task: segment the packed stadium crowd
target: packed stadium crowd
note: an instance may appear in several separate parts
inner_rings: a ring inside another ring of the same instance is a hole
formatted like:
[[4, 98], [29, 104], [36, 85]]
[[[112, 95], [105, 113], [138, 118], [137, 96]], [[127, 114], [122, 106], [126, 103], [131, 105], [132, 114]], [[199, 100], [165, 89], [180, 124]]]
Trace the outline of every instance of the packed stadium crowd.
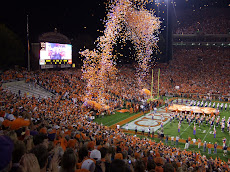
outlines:
[[215, 13], [212, 12], [214, 11], [210, 8], [206, 9], [200, 9], [194, 10], [196, 11], [190, 10], [186, 11], [186, 16], [178, 14], [179, 15], [178, 17], [179, 23], [176, 24], [177, 27], [175, 27], [174, 32], [176, 34], [194, 34], [198, 33], [203, 34], [229, 34], [230, 30], [230, 23], [228, 9], [221, 9], [215, 10]]
[[[192, 47], [174, 47], [173, 52], [173, 57], [169, 64], [157, 64], [153, 67], [142, 81], [142, 89], [138, 81], [135, 68], [136, 64], [128, 64], [117, 67], [118, 71], [116, 77], [105, 86], [104, 102], [109, 108], [105, 110], [95, 109], [85, 105], [86, 82], [82, 78], [82, 69], [42, 70], [29, 72], [25, 69], [4, 71], [0, 76], [0, 172], [210, 172], [230, 172], [230, 159], [224, 161], [219, 158], [208, 157], [188, 148], [191, 141], [191, 136], [186, 141], [184, 150], [174, 145], [174, 139], [178, 143], [179, 137], [165, 136], [165, 143], [162, 136], [159, 142], [154, 137], [154, 133], [148, 137], [139, 137], [127, 134], [118, 128], [114, 129], [94, 122], [91, 117], [92, 115], [98, 117], [102, 112], [112, 116], [115, 109], [129, 108], [136, 112], [140, 112], [140, 102], [144, 98], [143, 89], [151, 90], [152, 72], [153, 68], [153, 93], [157, 94], [158, 82], [158, 72], [160, 68], [160, 96], [167, 95], [173, 95], [192, 98], [191, 106], [204, 101], [218, 100], [224, 102], [221, 108], [230, 109], [226, 102], [230, 102], [230, 48], [216, 47]], [[190, 10], [178, 16], [173, 34], [230, 34], [230, 21], [228, 8], [214, 10], [202, 8]], [[221, 130], [225, 131], [225, 122], [229, 123], [226, 130], [230, 133], [230, 118], [226, 119], [219, 116], [200, 114], [189, 114], [177, 112], [170, 114], [170, 122], [178, 120], [178, 133], [180, 132], [181, 122], [186, 121], [190, 124], [194, 121], [193, 135], [196, 130], [195, 122], [199, 125], [221, 126]], [[41, 86], [47, 91], [53, 93], [52, 97], [43, 98], [34, 96], [30, 97], [19, 91], [17, 95], [2, 87], [3, 83], [24, 79], [32, 87]], [[204, 142], [204, 149], [208, 148], [208, 154], [211, 154], [211, 144]], [[198, 149], [201, 145], [201, 139], [196, 140], [192, 143], [198, 142]], [[223, 145], [224, 149], [224, 156], [227, 156], [227, 147]], [[153, 106], [159, 106], [165, 101], [159, 101]], [[214, 145], [214, 154], [218, 145]], [[223, 39], [229, 42], [229, 38]], [[225, 137], [223, 143], [227, 143]], [[171, 145], [167, 143], [171, 139]], [[216, 133], [214, 129], [214, 138]]]
[[[81, 172], [118, 172], [132, 171], [139, 172], [147, 171], [151, 172], [200, 171], [230, 171], [230, 160], [226, 162], [219, 159], [208, 158], [200, 153], [178, 148], [147, 138], [140, 139], [134, 135], [127, 135], [119, 129], [113, 129], [94, 122], [89, 118], [92, 114], [91, 109], [84, 107], [85, 82], [81, 78], [82, 73], [80, 69], [72, 69], [70, 70], [46, 70], [42, 71], [10, 70], [4, 72], [1, 76], [0, 86], [0, 172]], [[157, 64], [153, 69], [153, 92], [157, 93], [157, 74], [160, 67], [160, 95], [173, 94], [181, 95], [198, 99], [217, 99], [230, 102], [230, 49], [222, 48], [189, 47], [184, 48], [175, 48], [173, 59], [169, 64]], [[105, 102], [110, 108], [105, 112], [110, 115], [116, 108], [138, 107], [142, 97], [133, 64], [118, 67], [118, 72], [114, 82], [106, 86]], [[199, 32], [207, 34], [228, 34], [230, 26], [228, 16], [220, 10], [213, 18], [212, 10], [207, 10], [203, 16], [198, 12], [183, 17], [180, 21], [183, 24], [176, 28], [174, 33], [181, 34], [193, 34]], [[24, 80], [34, 86], [39, 85], [55, 95], [49, 98], [38, 98], [12, 93], [8, 90], [3, 89], [2, 83], [17, 80]], [[151, 69], [142, 82], [143, 87], [150, 90], [151, 82]], [[179, 119], [186, 119], [185, 115], [179, 114]], [[134, 108], [134, 112], [138, 112], [140, 108]], [[102, 113], [98, 110], [96, 115]], [[194, 120], [198, 119], [194, 115]], [[175, 119], [172, 115], [171, 120]]]
[[[55, 94], [52, 98], [30, 98], [25, 95], [15, 94], [1, 88], [1, 108], [0, 121], [1, 132], [0, 141], [0, 171], [7, 171], [29, 171], [119, 171], [225, 171], [229, 171], [229, 162], [225, 162], [219, 159], [207, 158], [196, 152], [181, 149], [165, 145], [161, 142], [156, 142], [149, 139], [141, 139], [137, 137], [124, 134], [121, 130], [115, 129], [111, 129], [105, 126], [95, 123], [88, 118], [90, 115], [90, 109], [82, 107], [84, 101], [83, 97], [85, 84], [81, 79], [81, 69], [77, 70], [47, 71], [37, 71], [33, 72], [9, 70], [4, 73], [1, 77], [1, 83], [11, 80], [25, 79], [28, 82], [38, 84], [47, 90]], [[229, 70], [230, 66], [229, 59], [229, 50], [200, 48], [194, 49], [179, 49], [175, 50], [175, 57], [169, 65], [160, 65], [161, 71], [161, 94], [177, 91], [188, 93], [216, 93], [225, 96], [229, 93]], [[140, 91], [135, 78], [135, 71], [131, 66], [127, 65], [124, 67], [120, 67], [114, 85], [108, 86], [106, 102], [110, 107], [110, 113], [116, 108], [122, 108], [124, 100], [132, 102], [138, 102], [139, 98], [137, 93]], [[144, 84], [146, 88], [150, 88], [151, 78], [151, 74], [145, 78]], [[175, 86], [179, 86], [180, 90], [175, 90]], [[154, 69], [155, 74], [159, 69]]]
[[[182, 48], [174, 49], [174, 57], [171, 63], [167, 67], [164, 74], [162, 72], [162, 79], [164, 84], [162, 84], [162, 89], [166, 92], [175, 91], [173, 90], [175, 86], [179, 86], [178, 92], [187, 93], [214, 94], [218, 94], [225, 95], [229, 94], [229, 70], [230, 65], [229, 58], [229, 49], [213, 48]], [[171, 82], [169, 80], [169, 75], [171, 79], [172, 78]], [[171, 87], [170, 83], [174, 86], [174, 87]]]

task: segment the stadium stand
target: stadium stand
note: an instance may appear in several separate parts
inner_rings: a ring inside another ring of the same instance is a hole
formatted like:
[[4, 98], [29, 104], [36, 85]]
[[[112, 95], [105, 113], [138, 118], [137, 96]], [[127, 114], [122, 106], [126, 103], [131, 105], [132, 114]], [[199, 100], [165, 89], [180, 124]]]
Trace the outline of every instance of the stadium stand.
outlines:
[[[219, 158], [213, 159], [202, 155], [198, 152], [182, 150], [173, 146], [168, 146], [161, 142], [155, 142], [154, 140], [128, 135], [117, 129], [111, 129], [106, 126], [101, 125], [87, 119], [90, 109], [82, 107], [84, 100], [84, 91], [85, 83], [81, 79], [81, 70], [43, 71], [33, 72], [10, 70], [5, 72], [1, 75], [0, 88], [0, 171], [6, 171], [41, 172], [45, 171], [54, 172], [84, 172], [88, 171], [93, 172], [112, 172], [118, 171], [122, 172], [129, 171], [142, 172], [147, 171], [151, 172], [198, 171], [230, 171], [230, 159], [227, 163]], [[212, 99], [228, 100], [230, 102], [229, 94], [230, 76], [230, 50], [221, 48], [199, 48], [201, 47], [185, 48], [184, 47], [174, 49], [174, 59], [168, 64], [159, 64], [154, 69], [154, 80], [157, 80], [157, 72], [159, 67], [161, 69], [160, 86], [160, 95], [170, 94], [183, 96], [187, 95], [191, 97], [201, 99], [208, 95]], [[128, 65], [118, 68], [118, 72], [115, 84], [106, 87], [105, 101], [110, 107], [109, 111], [111, 112], [118, 107], [123, 107], [123, 100], [136, 103], [140, 101], [138, 84], [135, 77], [135, 72], [132, 65]], [[185, 24], [174, 31], [177, 33], [193, 33], [201, 30], [206, 33], [228, 33], [229, 21], [217, 17], [210, 20], [205, 19], [192, 24]], [[143, 81], [145, 88], [150, 89], [151, 81], [150, 73]], [[154, 92], [156, 93], [157, 84], [154, 82]], [[31, 89], [32, 85], [28, 83], [34, 83], [36, 88]], [[224, 147], [225, 155], [228, 149]], [[50, 97], [53, 93], [56, 96]], [[198, 13], [195, 17], [200, 17]], [[14, 83], [19, 80], [19, 84]], [[29, 97], [25, 93], [29, 92]], [[209, 24], [214, 27], [208, 27]], [[8, 89], [4, 89], [7, 85]], [[18, 90], [21, 90], [20, 95]], [[189, 20], [185, 18], [184, 21]]]

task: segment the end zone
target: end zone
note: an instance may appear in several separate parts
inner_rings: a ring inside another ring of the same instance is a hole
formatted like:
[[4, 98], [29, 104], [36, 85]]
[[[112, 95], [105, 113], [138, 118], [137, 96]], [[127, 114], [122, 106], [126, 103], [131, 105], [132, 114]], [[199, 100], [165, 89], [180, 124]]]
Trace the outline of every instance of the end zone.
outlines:
[[143, 131], [148, 132], [148, 131], [150, 127], [151, 131], [155, 130], [154, 131], [158, 130], [161, 126], [162, 122], [164, 126], [168, 121], [169, 123], [170, 117], [169, 113], [161, 112], [156, 112], [153, 119], [152, 118], [152, 114], [149, 112], [143, 116], [131, 122], [127, 123], [121, 127], [122, 129], [127, 130], [135, 130], [136, 126], [137, 127], [137, 131]]

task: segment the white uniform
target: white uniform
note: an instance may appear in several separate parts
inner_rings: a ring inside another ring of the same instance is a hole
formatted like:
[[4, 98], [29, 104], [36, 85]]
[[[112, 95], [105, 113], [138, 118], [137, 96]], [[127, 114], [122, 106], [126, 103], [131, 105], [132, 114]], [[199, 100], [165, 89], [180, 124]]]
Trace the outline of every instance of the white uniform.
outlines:
[[201, 103], [201, 107], [203, 107], [203, 100]]
[[196, 101], [194, 101], [193, 105], [195, 106], [196, 105]]
[[196, 141], [196, 139], [194, 137], [192, 140], [194, 145], [195, 145]]
[[213, 104], [213, 108], [215, 108], [215, 101]]
[[222, 102], [220, 106], [221, 108], [222, 109], [224, 105], [223, 104]]

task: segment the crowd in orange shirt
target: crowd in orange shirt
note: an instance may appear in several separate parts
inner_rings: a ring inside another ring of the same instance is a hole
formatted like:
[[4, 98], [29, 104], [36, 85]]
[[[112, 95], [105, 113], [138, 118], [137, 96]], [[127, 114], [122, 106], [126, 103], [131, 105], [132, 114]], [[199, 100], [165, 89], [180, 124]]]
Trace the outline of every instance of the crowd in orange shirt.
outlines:
[[[25, 72], [7, 71], [2, 76], [3, 82], [14, 79], [21, 78], [25, 78], [27, 82], [33, 82], [42, 86], [49, 91], [54, 93], [55, 97], [47, 99], [14, 95], [8, 91], [1, 89], [0, 99], [1, 103], [1, 142], [7, 141], [4, 137], [9, 136], [13, 141], [14, 147], [25, 147], [18, 158], [16, 154], [11, 148], [12, 156], [13, 168], [18, 170], [24, 168], [28, 171], [31, 167], [45, 169], [49, 163], [49, 168], [55, 171], [61, 170], [65, 171], [66, 166], [65, 157], [70, 154], [74, 157], [72, 171], [79, 171], [90, 170], [84, 163], [93, 161], [95, 168], [99, 171], [114, 171], [110, 167], [115, 163], [122, 159], [129, 170], [137, 171], [137, 169], [152, 171], [162, 171], [166, 169], [173, 171], [208, 171], [209, 168], [214, 170], [219, 168], [223, 171], [229, 171], [229, 163], [217, 159], [207, 158], [195, 152], [183, 150], [173, 147], [167, 146], [162, 143], [127, 135], [116, 129], [109, 129], [108, 127], [97, 124], [88, 119], [90, 109], [81, 106], [84, 102], [84, 88], [85, 84], [81, 79], [81, 70], [68, 70], [54, 71], [47, 71]], [[195, 48], [191, 49], [179, 48], [175, 50], [174, 58], [169, 65], [158, 65], [161, 70], [160, 84], [161, 94], [177, 92], [194, 93], [218, 93], [225, 96], [229, 93], [230, 75], [229, 50], [220, 48], [208, 49], [210, 48]], [[124, 99], [135, 104], [142, 99], [139, 87], [135, 78], [135, 71], [130, 65], [123, 67], [119, 67], [116, 82], [106, 87], [106, 104], [110, 107], [109, 111], [112, 112], [116, 108], [122, 108]], [[150, 90], [151, 74], [149, 74], [143, 82], [145, 87]], [[41, 159], [43, 151], [47, 153], [47, 163], [43, 164]], [[97, 150], [101, 151], [101, 156], [100, 160], [95, 158], [91, 152], [96, 152], [97, 158], [99, 157]], [[156, 82], [157, 72], [158, 68], [154, 68], [154, 79]], [[32, 159], [40, 165], [30, 164]], [[157, 83], [154, 83], [154, 90], [156, 91]], [[179, 90], [175, 90], [175, 86], [180, 86]], [[4, 161], [3, 153], [0, 157]], [[132, 161], [130, 165], [128, 159]], [[7, 114], [11, 114], [10, 118]], [[32, 155], [36, 155], [37, 159]]]
[[[194, 171], [207, 171], [207, 167], [215, 169], [219, 168], [223, 171], [229, 171], [228, 164], [218, 159], [209, 159], [195, 152], [183, 150], [165, 145], [161, 142], [157, 143], [148, 139], [143, 139], [133, 136], [128, 136], [119, 130], [106, 127], [87, 120], [86, 115], [87, 111], [84, 111], [70, 100], [64, 100], [59, 96], [55, 99], [46, 99], [38, 100], [34, 98], [30, 98], [24, 97], [20, 98], [12, 95], [8, 92], [1, 90], [1, 100], [7, 101], [5, 111], [0, 112], [2, 117], [6, 113], [13, 113], [16, 119], [12, 121], [5, 118], [2, 124], [2, 134], [8, 135], [14, 142], [15, 145], [25, 144], [24, 152], [20, 153], [21, 159], [21, 166], [12, 166], [18, 170], [25, 166], [30, 169], [26, 164], [30, 162], [30, 160], [25, 161], [31, 154], [23, 154], [27, 152], [31, 152], [35, 154], [38, 160], [38, 164], [42, 169], [42, 155], [36, 152], [37, 149], [45, 151], [49, 151], [49, 156], [54, 155], [49, 167], [53, 170], [59, 170], [55, 167], [59, 165], [61, 169], [65, 171], [65, 166], [64, 162], [59, 164], [58, 155], [62, 162], [66, 152], [73, 150], [75, 158], [73, 170], [77, 171], [82, 171], [84, 161], [92, 158], [96, 169], [104, 171], [113, 171], [108, 164], [111, 165], [117, 159], [125, 161], [124, 165], [135, 171], [139, 168], [139, 163], [143, 164], [143, 170], [154, 171], [162, 171], [166, 169], [178, 171], [183, 171], [187, 170]], [[108, 155], [101, 157], [101, 161], [93, 159], [91, 154], [96, 149], [101, 151], [105, 149]], [[39, 144], [37, 139], [43, 136], [43, 139]], [[12, 160], [14, 165], [18, 163], [14, 157]], [[128, 159], [131, 160], [131, 164], [128, 163]], [[29, 141], [32, 135], [33, 139]]]
[[213, 9], [211, 8], [202, 8], [204, 9], [199, 9], [194, 11], [190, 10], [186, 10], [186, 15], [184, 15], [184, 12], [180, 14], [180, 11], [178, 14], [178, 21], [180, 21], [175, 24], [174, 33], [177, 34], [194, 34], [198, 33], [203, 34], [229, 34], [230, 25], [229, 18], [229, 13], [228, 9], [215, 9], [215, 13], [213, 13]]

